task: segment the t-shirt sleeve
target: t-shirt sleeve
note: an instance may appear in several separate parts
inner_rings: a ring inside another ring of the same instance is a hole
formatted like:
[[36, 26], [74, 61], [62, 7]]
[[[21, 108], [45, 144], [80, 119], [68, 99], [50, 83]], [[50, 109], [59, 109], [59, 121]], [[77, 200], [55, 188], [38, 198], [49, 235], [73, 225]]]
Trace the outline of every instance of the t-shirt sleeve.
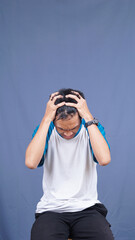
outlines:
[[[110, 150], [110, 146], [106, 138], [106, 134], [103, 126], [99, 123], [98, 122], [98, 126], [97, 126], [103, 136], [107, 143]], [[97, 161], [92, 148], [91, 144], [90, 143], [90, 147], [92, 151], [93, 160], [97, 163], [99, 162]]]
[[[44, 151], [43, 155], [38, 165], [38, 167], [41, 167], [44, 163], [46, 153], [48, 148], [48, 144], [52, 131], [54, 127], [54, 126], [53, 122], [51, 122], [49, 127], [47, 135], [46, 140]], [[32, 136], [32, 140], [33, 138], [37, 132], [40, 125], [37, 125], [33, 132]]]

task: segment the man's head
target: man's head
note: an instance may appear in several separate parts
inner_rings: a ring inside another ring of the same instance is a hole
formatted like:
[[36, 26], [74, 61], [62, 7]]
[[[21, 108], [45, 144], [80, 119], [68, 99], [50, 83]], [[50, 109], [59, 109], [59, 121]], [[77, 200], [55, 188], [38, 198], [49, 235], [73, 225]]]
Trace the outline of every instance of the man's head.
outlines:
[[[74, 90], [69, 88], [67, 89], [61, 89], [57, 92], [59, 92], [59, 95], [63, 96], [62, 98], [58, 98], [55, 102], [56, 105], [62, 102], [77, 103], [75, 99], [69, 97], [65, 97], [69, 94], [75, 95], [78, 96], [78, 95], [74, 93], [74, 91], [77, 92], [85, 99], [84, 95], [81, 91], [77, 90]], [[57, 109], [55, 118], [60, 119], [65, 119], [70, 117], [68, 116], [72, 117], [75, 113], [78, 113], [77, 109], [74, 107], [64, 105], [64, 106], [61, 107]]]
[[[78, 112], [77, 108], [69, 106], [63, 105], [64, 106], [60, 107], [57, 109], [55, 117], [54, 122], [56, 129], [61, 136], [67, 139], [70, 139], [74, 137], [79, 129], [80, 125], [81, 119]], [[63, 96], [62, 98], [58, 98], [55, 102], [56, 105], [62, 102], [74, 103], [78, 103], [77, 102], [76, 100], [72, 98], [66, 97], [66, 95], [71, 94], [78, 96], [79, 99], [79, 96], [75, 93], [73, 91], [77, 92], [85, 99], [84, 95], [81, 91], [77, 90], [69, 89], [61, 89], [58, 91], [60, 96], [61, 95]]]

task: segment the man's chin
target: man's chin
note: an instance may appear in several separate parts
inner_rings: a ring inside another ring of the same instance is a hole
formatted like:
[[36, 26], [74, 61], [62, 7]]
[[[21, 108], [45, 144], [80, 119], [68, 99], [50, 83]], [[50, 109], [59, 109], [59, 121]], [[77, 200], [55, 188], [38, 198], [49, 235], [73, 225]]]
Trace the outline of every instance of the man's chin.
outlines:
[[64, 135], [63, 137], [68, 140], [72, 139], [75, 135], [73, 134], [70, 136], [66, 136]]

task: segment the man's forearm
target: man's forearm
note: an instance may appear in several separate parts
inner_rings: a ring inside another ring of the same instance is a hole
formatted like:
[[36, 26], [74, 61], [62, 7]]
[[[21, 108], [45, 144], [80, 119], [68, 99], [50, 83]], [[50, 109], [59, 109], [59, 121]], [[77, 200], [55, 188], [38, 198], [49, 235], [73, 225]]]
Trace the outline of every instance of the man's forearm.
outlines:
[[111, 159], [110, 151], [107, 143], [105, 139], [104, 138], [96, 125], [92, 125], [88, 127], [88, 130], [90, 138], [91, 145], [96, 159], [100, 165], [106, 165], [110, 163]]
[[25, 157], [25, 163], [27, 167], [33, 169], [37, 167], [43, 155], [45, 146], [46, 138], [48, 130], [50, 124], [50, 120], [46, 118], [44, 116], [36, 133], [34, 137], [31, 141], [26, 150]]
[[[110, 151], [107, 143], [97, 126], [94, 124], [91, 125], [87, 127], [88, 129], [89, 134], [90, 138], [91, 145], [96, 159], [100, 165], [106, 165], [110, 163], [111, 159]], [[93, 116], [92, 115], [88, 115], [90, 116], [85, 117], [85, 121], [87, 121], [85, 122], [93, 120]]]

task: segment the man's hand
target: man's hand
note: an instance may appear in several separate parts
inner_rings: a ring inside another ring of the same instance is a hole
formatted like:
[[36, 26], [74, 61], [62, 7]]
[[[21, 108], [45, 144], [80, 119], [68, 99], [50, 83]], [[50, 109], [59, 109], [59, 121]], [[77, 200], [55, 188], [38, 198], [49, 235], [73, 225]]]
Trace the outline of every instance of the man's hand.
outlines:
[[55, 106], [55, 101], [59, 98], [63, 98], [63, 96], [58, 93], [60, 92], [56, 92], [52, 94], [51, 94], [50, 98], [47, 104], [45, 113], [44, 117], [50, 121], [53, 121], [54, 120], [57, 108], [61, 107], [61, 106], [65, 105], [65, 102], [62, 102], [56, 105]]
[[[83, 98], [82, 97], [78, 92], [73, 91], [74, 94], [69, 94], [65, 96], [68, 97], [69, 97], [76, 100], [78, 102], [76, 103], [70, 103], [66, 102], [65, 105], [75, 107], [78, 111], [80, 116], [85, 119], [86, 122], [94, 119], [93, 118], [93, 117], [89, 110], [85, 99]], [[75, 94], [77, 95], [74, 95]]]

